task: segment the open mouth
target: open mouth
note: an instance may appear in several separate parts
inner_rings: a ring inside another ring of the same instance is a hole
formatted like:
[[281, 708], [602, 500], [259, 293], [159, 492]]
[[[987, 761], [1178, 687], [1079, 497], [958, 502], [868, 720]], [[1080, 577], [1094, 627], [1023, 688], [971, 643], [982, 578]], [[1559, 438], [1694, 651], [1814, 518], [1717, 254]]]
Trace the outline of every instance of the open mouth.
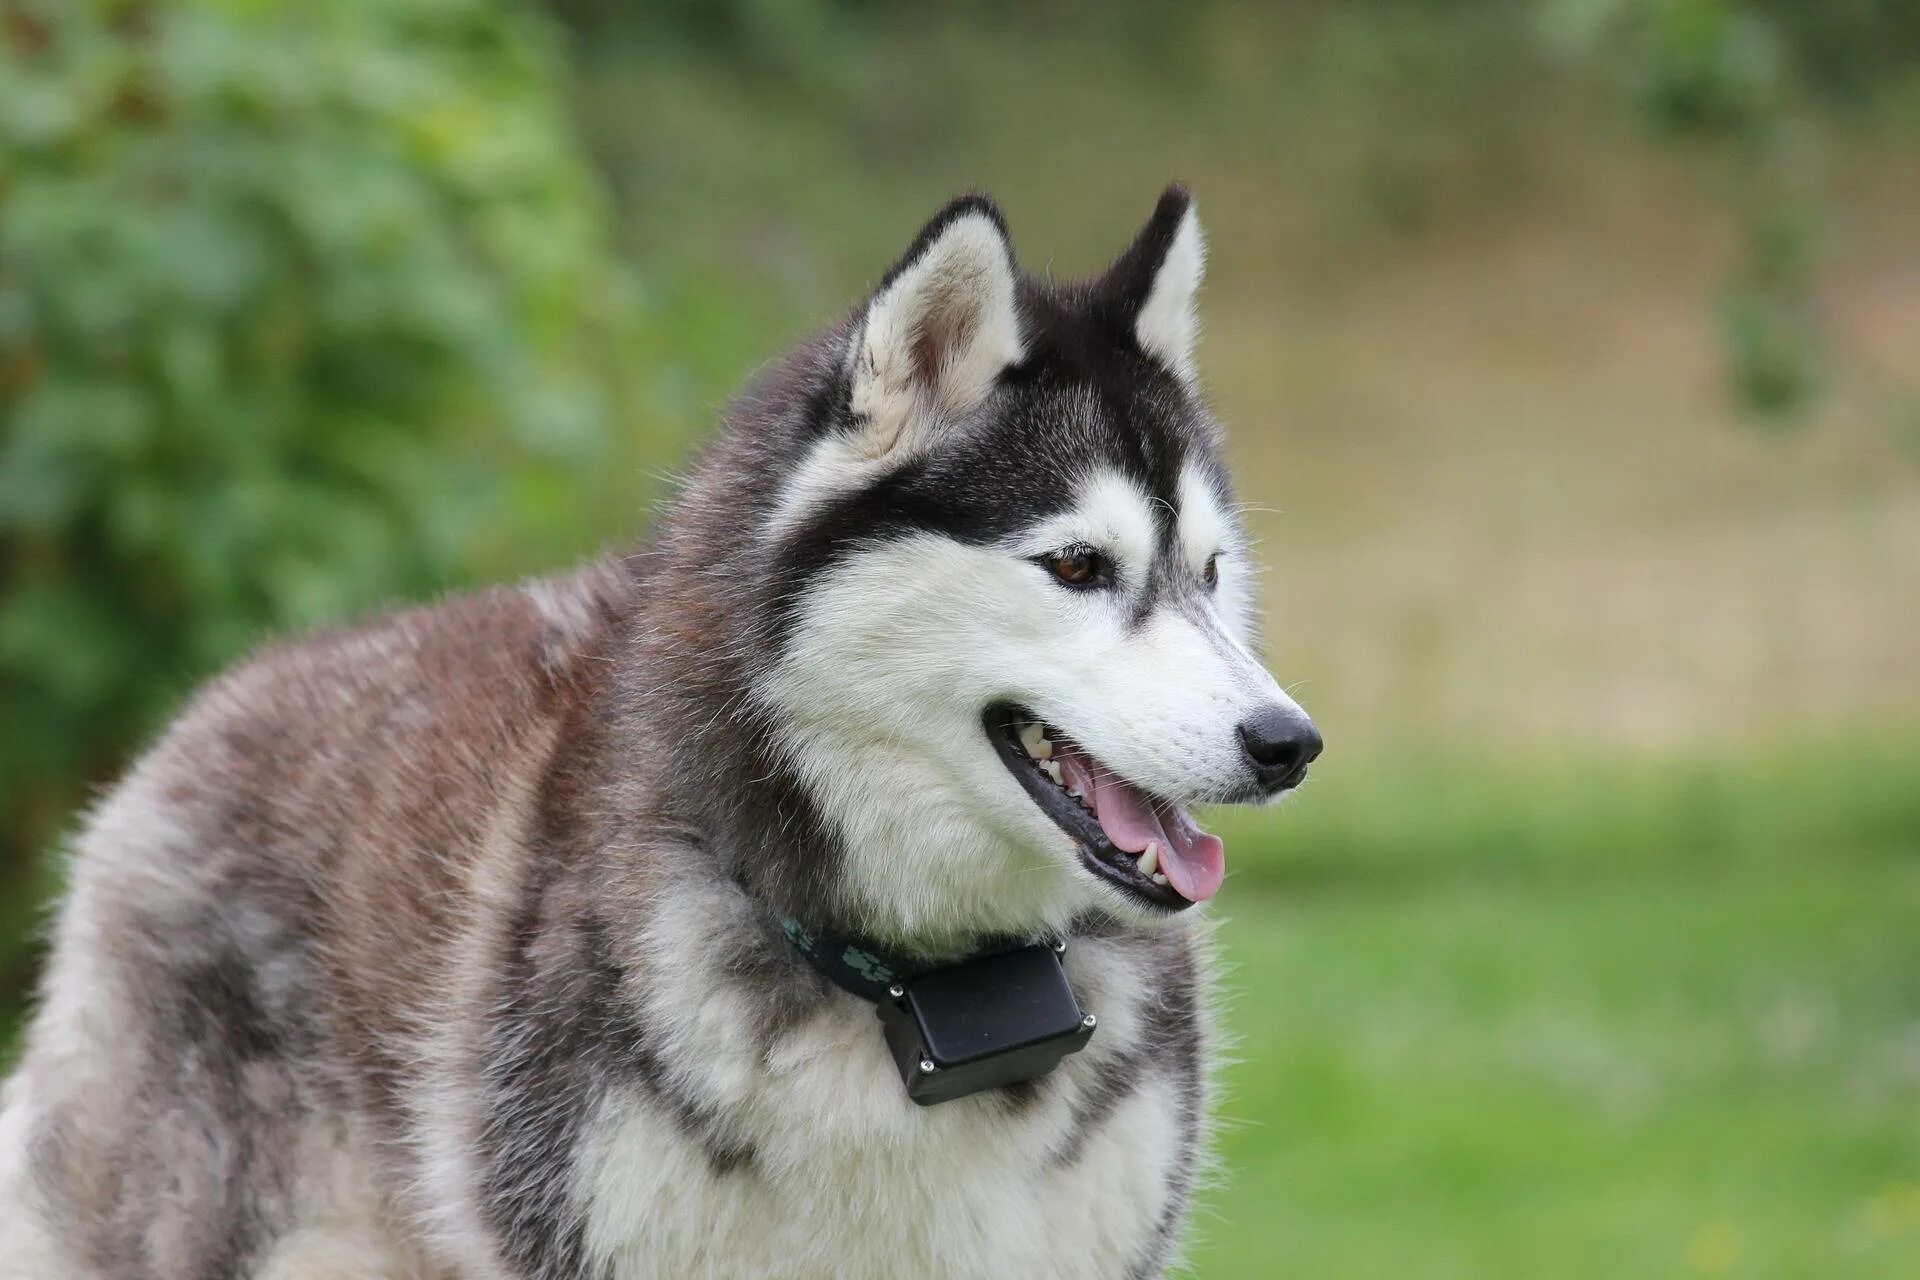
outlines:
[[997, 704], [987, 709], [983, 723], [1003, 762], [1043, 811], [1074, 840], [1082, 862], [1091, 870], [1144, 905], [1175, 912], [1214, 895], [1224, 879], [1224, 847], [1219, 838], [1201, 830], [1181, 805], [1154, 797], [1131, 783], [1017, 704]]

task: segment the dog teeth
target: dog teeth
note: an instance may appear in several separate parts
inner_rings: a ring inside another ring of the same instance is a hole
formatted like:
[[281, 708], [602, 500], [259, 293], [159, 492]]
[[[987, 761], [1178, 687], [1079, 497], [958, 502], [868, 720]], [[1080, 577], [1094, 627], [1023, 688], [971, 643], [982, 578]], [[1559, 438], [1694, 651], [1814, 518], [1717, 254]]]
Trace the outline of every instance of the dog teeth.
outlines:
[[1045, 761], [1051, 758], [1053, 751], [1052, 743], [1047, 739], [1043, 725], [1038, 722], [1027, 722], [1019, 729], [1019, 739], [1022, 746], [1031, 757], [1037, 760]]
[[1167, 876], [1163, 873], [1155, 872], [1150, 878], [1155, 885], [1164, 886], [1169, 883]]
[[1060, 763], [1048, 760], [1041, 764], [1042, 769], [1056, 785], [1062, 784], [1062, 775]]
[[1139, 856], [1136, 864], [1139, 871], [1142, 875], [1151, 877], [1156, 875], [1158, 868], [1159, 850], [1157, 842], [1149, 841], [1144, 850]]

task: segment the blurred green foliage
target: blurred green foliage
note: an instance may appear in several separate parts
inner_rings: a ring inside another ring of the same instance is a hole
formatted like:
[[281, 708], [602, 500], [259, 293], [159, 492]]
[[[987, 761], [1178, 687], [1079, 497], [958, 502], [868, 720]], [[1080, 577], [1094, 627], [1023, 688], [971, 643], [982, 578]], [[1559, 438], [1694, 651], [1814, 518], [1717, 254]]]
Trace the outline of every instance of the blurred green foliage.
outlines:
[[[28, 856], [197, 679], [270, 631], [307, 626], [521, 563], [515, 541], [568, 520], [559, 496], [608, 457], [612, 356], [627, 330], [628, 300], [608, 250], [607, 209], [571, 132], [558, 36], [540, 13], [476, 0], [347, 0], [287, 5], [235, 0], [50, 0], [0, 5], [0, 717], [0, 878], [11, 916]], [[5, 918], [0, 931], [11, 949], [21, 922]]]
[[1732, 217], [1741, 227], [1743, 251], [1723, 289], [1718, 310], [1729, 385], [1736, 402], [1762, 422], [1791, 422], [1820, 388], [1822, 364], [1830, 357], [1815, 295], [1821, 226], [1820, 150], [1835, 113], [1847, 114], [1915, 90], [1920, 74], [1920, 7], [1897, 0], [1843, 0], [1839, 3], [1804, 4], [1789, 0], [1561, 0], [1549, 10], [1544, 29], [1560, 50], [1607, 69], [1652, 134], [1694, 147], [1717, 180]]
[[1549, 18], [1548, 33], [1564, 50], [1607, 66], [1644, 124], [1654, 135], [1696, 147], [1696, 155], [1708, 162], [1743, 233], [1744, 252], [1721, 293], [1720, 322], [1729, 385], [1737, 403], [1762, 421], [1787, 422], [1809, 403], [1820, 382], [1821, 324], [1812, 298], [1817, 262], [1811, 250], [1818, 222], [1817, 203], [1804, 193], [1811, 133], [1794, 128], [1814, 84], [1791, 57], [1787, 25], [1794, 11], [1770, 12], [1762, 4], [1737, 0], [1564, 0]]
[[[638, 11], [574, 0], [552, 3], [581, 34], [588, 67], [603, 66], [614, 80], [647, 75], [741, 80], [777, 128], [802, 115], [796, 134], [829, 122], [858, 148], [897, 147], [894, 168], [910, 168], [914, 141], [985, 122], [961, 75], [943, 95], [901, 90], [899, 64], [920, 63], [927, 80], [944, 77], [926, 58], [1021, 60], [1034, 42], [1062, 52], [1052, 73], [1082, 86], [1093, 101], [1118, 80], [1159, 101], [1176, 129], [1220, 105], [1218, 32], [1245, 33], [1274, 77], [1334, 87], [1334, 101], [1289, 91], [1237, 105], [1274, 121], [1266, 140], [1293, 153], [1307, 146], [1287, 125], [1311, 110], [1318, 141], [1348, 148], [1347, 164], [1361, 175], [1369, 222], [1408, 236], [1432, 228], [1438, 211], [1477, 197], [1497, 213], [1515, 140], [1541, 102], [1543, 52], [1561, 80], [1610, 87], [1624, 117], [1692, 162], [1742, 246], [1701, 315], [1717, 327], [1730, 399], [1755, 422], [1787, 426], [1804, 420], [1836, 358], [1817, 296], [1826, 226], [1822, 159], [1836, 131], [1857, 129], [1870, 109], [1886, 114], [1920, 105], [1920, 7], [1898, 0], [1848, 0], [1816, 6], [1785, 0], [1462, 0], [1311, 1], [1286, 7], [1284, 18], [1236, 0], [1095, 4], [1085, 0], [1044, 0], [1015, 8], [984, 0], [931, 13], [856, 0], [810, 0], [776, 5], [747, 0], [654, 5]], [[631, 136], [623, 123], [610, 153], [623, 161], [658, 152], [657, 140]], [[660, 183], [657, 173], [617, 171], [616, 182], [644, 190]], [[960, 39], [923, 39], [944, 20]], [[984, 39], [995, 27], [1037, 38]], [[1215, 126], [1237, 132], [1242, 122], [1226, 115]], [[794, 162], [768, 155], [756, 162], [777, 168]], [[725, 148], [740, 139], [702, 138]]]

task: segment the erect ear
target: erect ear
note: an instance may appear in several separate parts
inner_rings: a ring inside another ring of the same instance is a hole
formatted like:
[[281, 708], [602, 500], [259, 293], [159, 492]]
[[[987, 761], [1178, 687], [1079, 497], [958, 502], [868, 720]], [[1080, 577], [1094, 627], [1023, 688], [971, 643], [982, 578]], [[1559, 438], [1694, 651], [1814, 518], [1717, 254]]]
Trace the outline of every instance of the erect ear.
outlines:
[[1173, 184], [1162, 194], [1154, 212], [1129, 249], [1112, 265], [1102, 283], [1142, 351], [1189, 384], [1196, 380], [1193, 353], [1197, 332], [1195, 296], [1204, 272], [1205, 242], [1191, 197], [1183, 185]]
[[870, 300], [850, 348], [851, 409], [863, 418], [859, 451], [869, 459], [925, 443], [944, 423], [978, 406], [1003, 370], [1022, 358], [1012, 251], [1002, 215], [987, 197], [971, 194], [953, 201], [928, 223]]

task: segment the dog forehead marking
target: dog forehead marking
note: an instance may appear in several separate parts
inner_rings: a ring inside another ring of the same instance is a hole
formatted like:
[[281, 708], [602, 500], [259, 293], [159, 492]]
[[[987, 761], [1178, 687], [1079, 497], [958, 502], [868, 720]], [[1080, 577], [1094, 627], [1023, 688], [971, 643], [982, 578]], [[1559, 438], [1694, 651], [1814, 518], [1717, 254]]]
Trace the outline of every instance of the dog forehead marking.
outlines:
[[793, 532], [814, 512], [851, 493], [886, 466], [886, 461], [863, 457], [843, 433], [833, 432], [810, 448], [787, 482], [765, 526], [765, 536], [772, 541], [777, 541]]
[[1077, 500], [1071, 508], [1040, 522], [1021, 541], [1022, 549], [1036, 555], [1078, 543], [1086, 543], [1103, 550], [1127, 566], [1145, 567], [1152, 559], [1157, 537], [1153, 509], [1156, 501], [1137, 482], [1116, 468], [1104, 467], [1093, 472], [1077, 486]]
[[1193, 566], [1203, 566], [1209, 557], [1223, 550], [1230, 550], [1234, 537], [1234, 528], [1214, 486], [1197, 465], [1190, 463], [1182, 468], [1178, 481], [1177, 492], [1179, 543], [1186, 561]]

